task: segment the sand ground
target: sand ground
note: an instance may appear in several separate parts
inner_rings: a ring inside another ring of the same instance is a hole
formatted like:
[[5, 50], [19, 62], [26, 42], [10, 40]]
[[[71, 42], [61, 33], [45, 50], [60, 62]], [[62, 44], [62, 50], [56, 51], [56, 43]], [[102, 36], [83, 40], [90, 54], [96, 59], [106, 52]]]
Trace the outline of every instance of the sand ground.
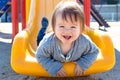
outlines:
[[[11, 68], [10, 63], [11, 50], [12, 42], [11, 35], [12, 37], [11, 33], [12, 35], [12, 27], [11, 23], [0, 23], [0, 80], [120, 80], [120, 23], [119, 25], [120, 21], [119, 23], [115, 24], [117, 23], [111, 23], [112, 27], [108, 28], [107, 27], [107, 32], [108, 32], [113, 41], [114, 47], [115, 47], [116, 63], [114, 67], [110, 70], [106, 72], [102, 73], [99, 73], [85, 77], [81, 77], [69, 78], [36, 78], [32, 76], [23, 75], [15, 73]], [[94, 24], [91, 25], [95, 26]]]

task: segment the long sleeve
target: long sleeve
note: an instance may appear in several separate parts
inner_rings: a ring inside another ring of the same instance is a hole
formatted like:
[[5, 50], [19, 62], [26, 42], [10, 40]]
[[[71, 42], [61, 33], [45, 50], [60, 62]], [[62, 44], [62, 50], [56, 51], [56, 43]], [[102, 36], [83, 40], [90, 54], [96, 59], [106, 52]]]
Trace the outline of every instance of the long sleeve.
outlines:
[[51, 74], [51, 76], [55, 76], [60, 69], [62, 68], [63, 64], [59, 61], [52, 57], [54, 56], [52, 55], [54, 51], [52, 50], [54, 49], [53, 45], [55, 44], [54, 41], [52, 34], [51, 33], [47, 35], [46, 35], [40, 43], [37, 49], [36, 54], [37, 61], [44, 67], [49, 74]]
[[99, 52], [98, 48], [97, 47], [93, 42], [88, 40], [88, 42], [86, 46], [86, 49], [84, 53], [77, 61], [77, 62], [83, 70], [85, 70], [89, 68], [93, 63], [96, 59]]
[[55, 76], [58, 71], [62, 68], [62, 63], [52, 58], [51, 55], [48, 50], [49, 50], [48, 47], [44, 47], [40, 46], [37, 50], [36, 57], [38, 62], [45, 68], [48, 73], [49, 73], [53, 76]]

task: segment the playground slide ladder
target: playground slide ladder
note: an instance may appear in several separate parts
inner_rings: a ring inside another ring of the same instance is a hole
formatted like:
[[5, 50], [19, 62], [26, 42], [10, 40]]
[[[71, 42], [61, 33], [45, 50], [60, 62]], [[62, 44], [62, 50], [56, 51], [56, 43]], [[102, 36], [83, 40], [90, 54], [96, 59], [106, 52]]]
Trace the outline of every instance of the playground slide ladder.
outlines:
[[[90, 12], [93, 17], [99, 24], [99, 26], [110, 27], [110, 26], [100, 14], [96, 9], [94, 6], [95, 5], [91, 5], [91, 11]], [[81, 0], [78, 1], [81, 2], [83, 5], [83, 1]]]
[[0, 17], [6, 12], [8, 12], [6, 11], [10, 8], [11, 4], [11, 0], [0, 0]]

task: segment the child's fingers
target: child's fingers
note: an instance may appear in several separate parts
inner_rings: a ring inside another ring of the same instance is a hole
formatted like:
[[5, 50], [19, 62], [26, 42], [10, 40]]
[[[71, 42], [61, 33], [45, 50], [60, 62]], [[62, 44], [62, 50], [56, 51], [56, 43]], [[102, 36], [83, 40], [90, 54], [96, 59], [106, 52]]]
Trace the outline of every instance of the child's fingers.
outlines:
[[76, 76], [81, 76], [82, 75], [82, 71], [78, 70], [75, 71]]
[[60, 71], [57, 75], [57, 76], [62, 77], [66, 76], [65, 75], [65, 73], [61, 72]]
[[79, 76], [80, 75], [80, 71], [76, 69], [75, 72], [76, 76]]
[[63, 75], [64, 76], [66, 76], [66, 73], [64, 69], [62, 69], [61, 72]]
[[66, 76], [66, 73], [64, 69], [60, 69], [62, 70], [58, 71], [57, 76], [62, 76], [60, 77], [64, 76], [62, 77]]
[[83, 73], [83, 71], [79, 65], [76, 65], [75, 73], [77, 76], [81, 76]]

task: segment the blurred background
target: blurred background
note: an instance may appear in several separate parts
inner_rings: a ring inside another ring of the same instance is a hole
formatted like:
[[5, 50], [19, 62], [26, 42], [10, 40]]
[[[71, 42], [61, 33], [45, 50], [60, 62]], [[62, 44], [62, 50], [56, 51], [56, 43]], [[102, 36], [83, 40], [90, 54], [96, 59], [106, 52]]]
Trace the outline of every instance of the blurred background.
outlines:
[[[96, 8], [97, 10], [107, 22], [116, 22], [120, 21], [120, 0], [91, 0], [91, 4], [93, 4]], [[7, 10], [3, 15], [1, 11], [0, 14], [2, 14], [0, 17], [0, 21], [3, 22], [11, 22], [11, 8], [10, 6], [8, 10], [7, 8]], [[0, 10], [2, 6], [3, 8], [3, 3], [4, 3], [9, 0], [0, 0]], [[21, 16], [20, 9], [19, 10], [19, 21], [21, 21]], [[90, 20], [92, 21], [90, 22], [95, 22], [94, 18], [91, 16]], [[18, 5], [19, 7], [20, 8], [20, 4]], [[21, 0], [17, 0], [19, 1]]]

